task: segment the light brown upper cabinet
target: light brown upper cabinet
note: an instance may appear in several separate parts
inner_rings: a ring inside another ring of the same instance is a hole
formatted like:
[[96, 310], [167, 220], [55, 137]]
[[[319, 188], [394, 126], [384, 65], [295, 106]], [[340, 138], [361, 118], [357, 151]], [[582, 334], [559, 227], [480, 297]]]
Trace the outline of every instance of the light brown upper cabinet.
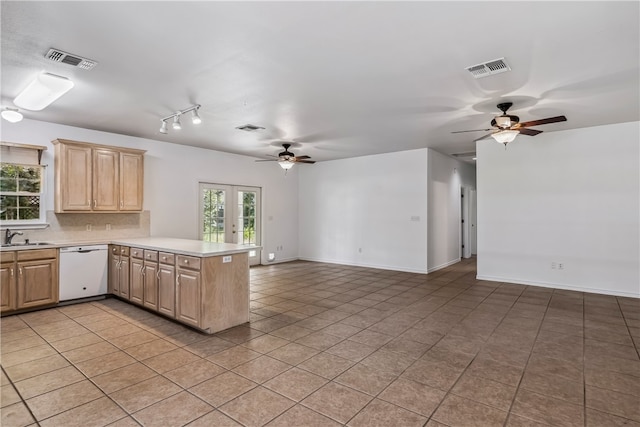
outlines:
[[142, 210], [143, 202], [144, 150], [107, 146], [75, 141], [57, 139], [52, 142], [55, 148], [55, 213], [74, 212], [138, 212]]

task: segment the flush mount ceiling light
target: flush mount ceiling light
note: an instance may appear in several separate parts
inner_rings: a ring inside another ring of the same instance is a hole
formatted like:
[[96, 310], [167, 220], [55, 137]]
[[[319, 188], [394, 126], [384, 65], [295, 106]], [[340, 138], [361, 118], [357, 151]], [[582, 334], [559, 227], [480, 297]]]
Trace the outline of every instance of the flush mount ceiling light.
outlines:
[[15, 123], [19, 122], [23, 119], [23, 115], [19, 112], [17, 108], [13, 108], [7, 107], [0, 113], [3, 119], [7, 120], [8, 122]]
[[201, 105], [197, 104], [190, 107], [176, 112], [162, 119], [162, 124], [159, 132], [163, 134], [167, 134], [168, 130], [167, 121], [173, 118], [172, 127], [174, 130], [178, 130], [182, 129], [180, 120], [180, 116], [188, 112], [192, 112], [192, 118], [191, 120], [194, 125], [202, 124], [202, 120], [198, 113], [198, 111]]
[[19, 107], [27, 110], [40, 111], [55, 101], [71, 89], [75, 85], [72, 81], [64, 77], [48, 73], [40, 73], [14, 100], [14, 104]]

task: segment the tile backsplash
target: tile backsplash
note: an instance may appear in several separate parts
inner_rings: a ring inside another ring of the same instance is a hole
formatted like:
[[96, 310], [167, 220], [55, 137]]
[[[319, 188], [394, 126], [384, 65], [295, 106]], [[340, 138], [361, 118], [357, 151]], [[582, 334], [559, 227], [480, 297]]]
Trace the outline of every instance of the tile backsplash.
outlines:
[[[121, 238], [146, 237], [150, 236], [150, 211], [135, 213], [69, 213], [57, 214], [52, 211], [47, 211], [46, 220], [49, 225], [46, 229], [36, 229], [22, 230], [24, 234], [15, 238], [14, 242], [20, 242], [26, 239], [33, 241], [69, 242], [80, 241], [100, 241]], [[14, 230], [21, 230], [18, 226]]]

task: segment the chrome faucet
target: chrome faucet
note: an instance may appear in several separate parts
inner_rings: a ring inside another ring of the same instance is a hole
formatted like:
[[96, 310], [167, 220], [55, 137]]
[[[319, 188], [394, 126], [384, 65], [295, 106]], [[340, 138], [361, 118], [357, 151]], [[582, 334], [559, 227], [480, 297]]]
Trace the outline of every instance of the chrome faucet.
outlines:
[[6, 245], [10, 245], [14, 236], [19, 235], [23, 235], [23, 232], [19, 231], [11, 232], [11, 230], [10, 229], [6, 229], [5, 238], [5, 243]]

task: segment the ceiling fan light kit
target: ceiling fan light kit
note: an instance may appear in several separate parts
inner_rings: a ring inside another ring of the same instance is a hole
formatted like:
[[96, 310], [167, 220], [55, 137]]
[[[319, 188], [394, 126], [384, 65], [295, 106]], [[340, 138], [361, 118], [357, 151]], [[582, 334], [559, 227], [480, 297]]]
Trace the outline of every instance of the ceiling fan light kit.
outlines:
[[70, 80], [64, 77], [44, 72], [38, 75], [14, 100], [15, 105], [26, 110], [39, 111], [43, 109], [55, 101], [74, 87], [74, 83]]
[[492, 128], [461, 131], [455, 131], [451, 133], [458, 133], [484, 131], [494, 131], [475, 140], [476, 142], [490, 137], [494, 138], [497, 142], [504, 144], [506, 149], [507, 144], [515, 140], [516, 136], [520, 134], [530, 136], [534, 136], [543, 132], [529, 127], [560, 122], [567, 120], [565, 116], [559, 116], [536, 120], [521, 123], [519, 117], [507, 114], [507, 111], [512, 107], [513, 103], [509, 102], [497, 104], [497, 108], [502, 111], [502, 115], [494, 117], [491, 121]]
[[296, 163], [314, 164], [316, 162], [311, 160], [309, 156], [297, 156], [293, 153], [288, 150], [291, 145], [290, 143], [283, 143], [284, 151], [278, 154], [278, 158], [266, 160], [256, 160], [256, 162], [276, 161], [285, 172], [292, 168]]
[[192, 124], [197, 125], [202, 123], [202, 120], [198, 113], [198, 111], [201, 106], [200, 104], [196, 104], [192, 106], [182, 110], [180, 110], [168, 116], [161, 119], [162, 124], [159, 132], [163, 134], [168, 134], [168, 130], [167, 121], [173, 118], [172, 124], [172, 129], [177, 130], [183, 129], [180, 120], [180, 116], [189, 112], [192, 112], [192, 116], [191, 118]]
[[506, 145], [507, 144], [513, 141], [519, 133], [517, 130], [514, 130], [506, 129], [490, 135], [498, 142]]

